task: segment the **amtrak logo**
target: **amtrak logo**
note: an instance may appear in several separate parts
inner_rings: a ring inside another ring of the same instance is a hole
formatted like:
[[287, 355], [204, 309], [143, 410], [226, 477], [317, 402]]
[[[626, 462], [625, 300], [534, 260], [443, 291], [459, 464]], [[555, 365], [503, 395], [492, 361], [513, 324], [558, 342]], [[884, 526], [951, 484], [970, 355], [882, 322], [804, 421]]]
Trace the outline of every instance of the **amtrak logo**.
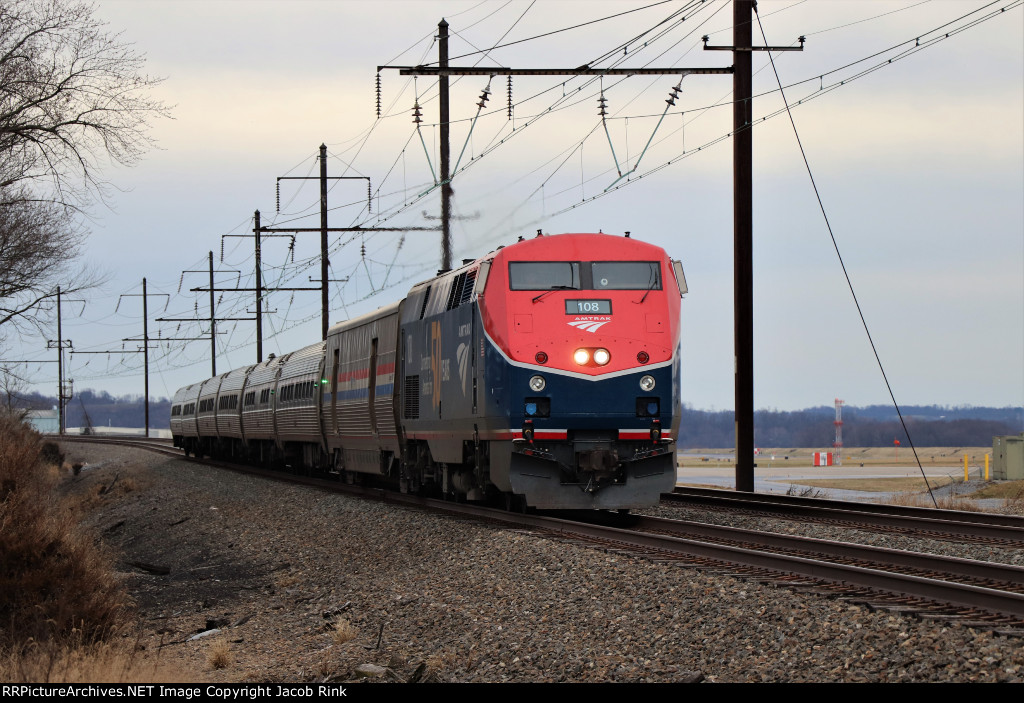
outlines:
[[577, 318], [576, 320], [568, 322], [567, 324], [581, 330], [593, 333], [612, 320], [610, 317], [589, 317], [587, 318]]
[[457, 358], [461, 382], [462, 391], [464, 396], [466, 395], [466, 387], [468, 363], [469, 359], [470, 345], [464, 343], [460, 343], [457, 349]]

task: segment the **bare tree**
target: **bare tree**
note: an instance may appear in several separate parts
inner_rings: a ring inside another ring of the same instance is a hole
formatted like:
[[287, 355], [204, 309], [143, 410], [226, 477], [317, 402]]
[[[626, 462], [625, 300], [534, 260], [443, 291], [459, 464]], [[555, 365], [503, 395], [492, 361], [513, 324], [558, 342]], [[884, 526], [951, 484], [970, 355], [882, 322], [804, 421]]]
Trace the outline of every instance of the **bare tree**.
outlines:
[[144, 58], [93, 16], [93, 6], [76, 0], [4, 0], [0, 5], [0, 189], [19, 183], [32, 183], [35, 196], [47, 190], [50, 200], [76, 208], [103, 194], [104, 183], [97, 174], [105, 161], [134, 164], [153, 143], [147, 129], [152, 118], [167, 115], [166, 106], [148, 96], [151, 88], [160, 81], [143, 73]]
[[46, 307], [39, 304], [54, 296], [57, 284], [68, 294], [99, 282], [82, 270], [74, 271], [74, 262], [86, 233], [81, 221], [86, 207], [97, 199], [103, 201], [109, 185], [99, 177], [102, 167], [110, 163], [133, 165], [153, 143], [148, 131], [150, 120], [169, 114], [165, 106], [148, 95], [159, 81], [143, 73], [144, 58], [93, 15], [95, 7], [79, 0], [0, 0], [0, 325], [37, 322], [46, 317]]
[[6, 415], [14, 418], [19, 422], [24, 420], [28, 415], [25, 400], [25, 393], [28, 383], [26, 379], [16, 373], [13, 368], [7, 365], [0, 365], [0, 415]]
[[98, 283], [84, 272], [73, 268], [85, 231], [76, 221], [71, 211], [57, 204], [35, 201], [24, 196], [24, 189], [15, 187], [0, 192], [0, 329], [8, 322], [19, 328], [22, 323], [35, 320], [40, 303], [52, 297], [59, 284], [66, 294]]

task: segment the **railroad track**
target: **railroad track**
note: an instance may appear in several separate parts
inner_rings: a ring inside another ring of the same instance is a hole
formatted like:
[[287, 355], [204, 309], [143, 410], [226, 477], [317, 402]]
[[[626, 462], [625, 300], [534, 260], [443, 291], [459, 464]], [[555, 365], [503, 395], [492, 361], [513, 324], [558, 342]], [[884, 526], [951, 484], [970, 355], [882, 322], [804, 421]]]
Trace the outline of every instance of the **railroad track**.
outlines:
[[847, 527], [859, 527], [898, 534], [1018, 548], [1024, 548], [1024, 517], [998, 514], [885, 505], [780, 495], [739, 493], [725, 490], [679, 487], [671, 494], [663, 494], [663, 503], [703, 507], [779, 517]]
[[[499, 523], [539, 536], [699, 568], [794, 589], [822, 593], [879, 608], [911, 612], [927, 618], [945, 618], [1024, 637], [1024, 567], [918, 553], [652, 517], [593, 512], [590, 522], [550, 515], [518, 514], [478, 505], [455, 503], [325, 479], [217, 462], [201, 462], [215, 466], [392, 503], [446, 512], [460, 517]], [[135, 439], [69, 438], [75, 441], [91, 441], [134, 446], [198, 463], [165, 443]], [[943, 516], [942, 521], [978, 525], [977, 516], [971, 513], [969, 522], [961, 515]], [[856, 515], [859, 504], [848, 503], [842, 509]], [[862, 512], [886, 519], [883, 510]], [[771, 512], [782, 512], [782, 504], [775, 502]], [[998, 525], [1001, 530], [1020, 530], [1012, 525]]]

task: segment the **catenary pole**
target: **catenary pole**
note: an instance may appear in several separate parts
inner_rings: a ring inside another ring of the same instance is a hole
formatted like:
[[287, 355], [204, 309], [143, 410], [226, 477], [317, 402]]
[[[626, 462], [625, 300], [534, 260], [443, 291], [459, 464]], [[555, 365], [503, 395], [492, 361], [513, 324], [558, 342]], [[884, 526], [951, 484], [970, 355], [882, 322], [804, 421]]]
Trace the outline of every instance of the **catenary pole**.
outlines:
[[[452, 190], [450, 182], [450, 144], [449, 125], [450, 121], [449, 102], [449, 77], [444, 74], [438, 76], [439, 93], [440, 147], [441, 151], [440, 160], [442, 237], [442, 270], [451, 270], [451, 226], [450, 228]], [[448, 38], [448, 24], [443, 18], [438, 25], [439, 68], [446, 69], [449, 65]]]
[[752, 22], [753, 0], [733, 0], [733, 154], [734, 176], [734, 345], [735, 355], [734, 380], [736, 447], [735, 483], [737, 491], [753, 492], [754, 488], [753, 316], [752, 269], [752, 133]]

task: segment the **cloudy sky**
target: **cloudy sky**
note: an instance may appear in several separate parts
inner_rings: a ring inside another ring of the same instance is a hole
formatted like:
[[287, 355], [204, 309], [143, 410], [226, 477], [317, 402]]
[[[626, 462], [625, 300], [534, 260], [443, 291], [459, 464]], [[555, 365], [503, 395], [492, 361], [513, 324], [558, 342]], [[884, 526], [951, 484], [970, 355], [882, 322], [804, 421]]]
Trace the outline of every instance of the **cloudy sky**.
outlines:
[[[173, 107], [173, 118], [153, 122], [158, 147], [134, 168], [110, 168], [106, 174], [119, 188], [109, 209], [96, 209], [86, 256], [111, 281], [65, 310], [64, 335], [80, 351], [135, 349], [142, 332], [141, 297], [141, 278], [147, 278], [151, 337], [208, 336], [208, 323], [156, 323], [156, 317], [209, 317], [208, 294], [188, 291], [208, 284], [208, 252], [213, 251], [218, 287], [254, 287], [252, 213], [259, 208], [264, 226], [318, 227], [318, 184], [282, 180], [278, 213], [276, 178], [316, 175], [318, 146], [327, 143], [329, 176], [368, 176], [374, 196], [368, 212], [365, 180], [334, 181], [329, 196], [331, 226], [434, 226], [439, 212], [436, 81], [380, 71], [382, 119], [376, 118], [376, 67], [435, 62], [437, 22], [450, 22], [452, 65], [564, 68], [579, 66], [721, 67], [731, 64], [731, 53], [702, 51], [702, 34], [719, 46], [732, 43], [729, 2], [528, 2], [308, 2], [99, 0], [96, 13], [148, 57], [147, 71], [164, 78], [155, 95]], [[1018, 406], [1024, 403], [1024, 13], [1020, 0], [869, 2], [763, 0], [758, 7], [769, 44], [789, 46], [806, 35], [806, 51], [775, 54], [776, 66], [842, 256], [899, 403]], [[628, 231], [683, 260], [690, 289], [682, 308], [684, 401], [700, 409], [732, 408], [732, 268], [731, 77], [688, 76], [675, 106], [660, 120], [677, 77], [515, 77], [510, 120], [506, 77], [490, 79], [491, 100], [473, 123], [487, 76], [452, 79], [452, 161], [464, 151], [455, 180], [454, 259], [472, 258], [533, 232]], [[766, 52], [754, 55], [755, 118], [754, 153], [755, 398], [757, 408], [795, 409], [843, 398], [851, 406], [890, 402], [808, 177]], [[438, 233], [386, 233], [331, 239], [332, 323], [398, 299], [440, 265]], [[320, 338], [319, 292], [277, 292], [266, 303], [264, 354], [289, 352]], [[319, 236], [302, 234], [263, 243], [265, 285], [308, 288], [319, 275]], [[163, 396], [210, 374], [209, 342], [161, 342], [151, 353], [151, 395]], [[74, 387], [142, 394], [142, 354], [72, 355]], [[217, 371], [255, 362], [255, 325], [250, 322], [219, 323]], [[218, 293], [217, 317], [250, 317], [255, 305], [249, 293]], [[19, 359], [51, 359], [45, 339], [23, 338], [7, 351]], [[40, 392], [55, 392], [54, 364], [25, 368]], [[417, 133], [411, 111], [418, 100], [425, 120]], [[602, 89], [609, 109], [604, 125], [597, 111]]]

